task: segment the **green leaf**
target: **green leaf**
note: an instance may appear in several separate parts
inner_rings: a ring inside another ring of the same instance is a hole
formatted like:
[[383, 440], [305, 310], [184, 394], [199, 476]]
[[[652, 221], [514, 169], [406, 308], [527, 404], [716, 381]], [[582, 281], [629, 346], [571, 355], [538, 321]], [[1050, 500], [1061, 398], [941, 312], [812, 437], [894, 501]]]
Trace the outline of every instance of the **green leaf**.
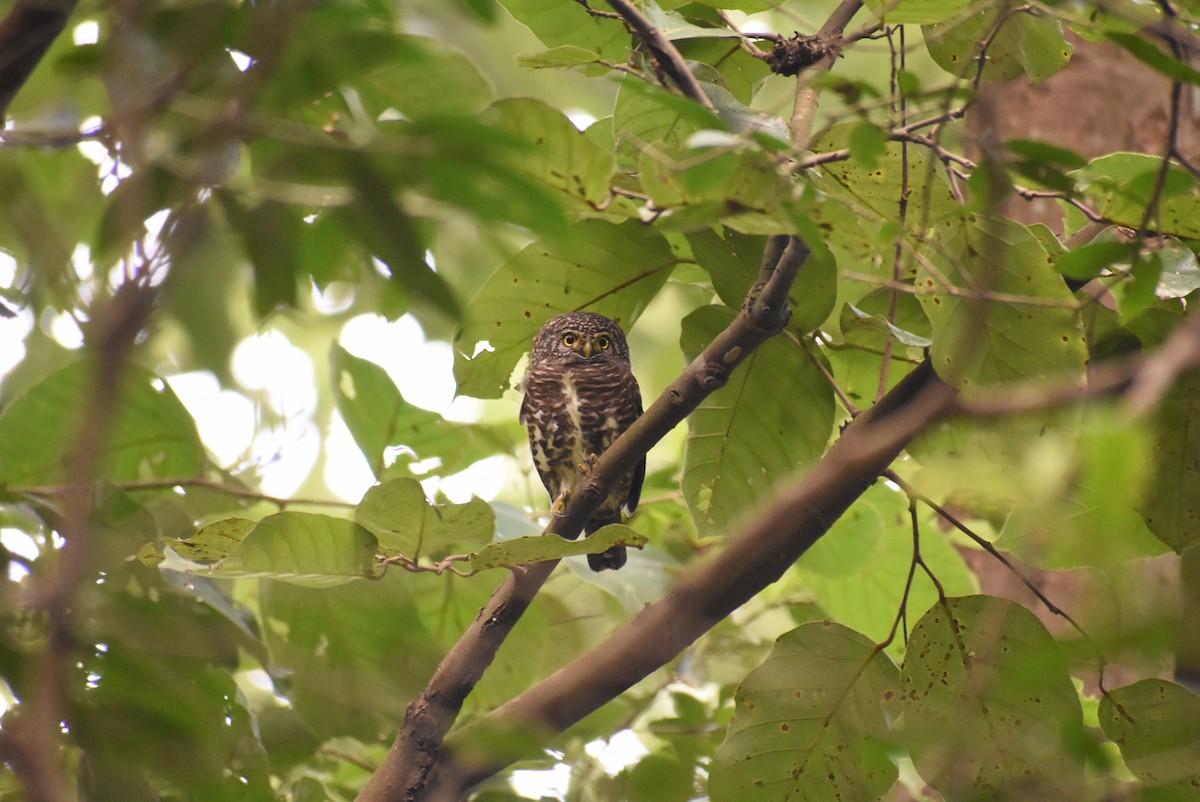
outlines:
[[576, 201], [581, 201], [585, 210], [598, 206], [609, 196], [614, 166], [612, 154], [595, 143], [575, 127], [565, 115], [540, 101], [528, 98], [512, 98], [498, 101], [480, 116], [483, 122], [528, 144], [528, 150], [513, 150], [506, 161], [515, 169]]
[[849, 139], [851, 157], [868, 169], [872, 169], [876, 167], [879, 158], [885, 154], [888, 141], [888, 134], [878, 127], [864, 121], [854, 128]]
[[[858, 329], [870, 329], [881, 332], [893, 338], [903, 345], [914, 348], [928, 348], [932, 342], [927, 336], [922, 336], [902, 328], [891, 322], [883, 315], [870, 313], [852, 304], [846, 304], [840, 323], [843, 333], [848, 333]], [[883, 294], [874, 294], [866, 297], [876, 299], [881, 298]], [[917, 322], [929, 322], [922, 317], [916, 318]], [[897, 308], [901, 305], [898, 299]]]
[[613, 113], [613, 128], [619, 155], [630, 163], [652, 146], [671, 153], [684, 150], [690, 136], [700, 130], [709, 129], [722, 130], [726, 128], [718, 117], [695, 102], [646, 83], [640, 79], [626, 77], [621, 83]]
[[[919, 572], [907, 596], [905, 588], [913, 554], [912, 527], [906, 496], [880, 483], [871, 486], [819, 541], [814, 544], [797, 563], [789, 584], [813, 599], [830, 617], [880, 643], [891, 631], [901, 604], [905, 604], [911, 620], [938, 602], [938, 590]], [[977, 593], [977, 583], [959, 553], [944, 539], [928, 514], [921, 517], [920, 557], [938, 579], [945, 593], [953, 595]], [[904, 649], [898, 641], [892, 650], [899, 655]]]
[[446, 40], [401, 34], [397, 34], [393, 55], [351, 85], [357, 89], [369, 112], [376, 117], [390, 109], [398, 110], [409, 118], [455, 114], [475, 114], [491, 101], [493, 92], [487, 77], [462, 53], [452, 47]]
[[1160, 539], [1178, 553], [1200, 542], [1200, 466], [1195, 455], [1200, 452], [1200, 376], [1192, 373], [1182, 376], [1160, 401], [1154, 418], [1155, 430], [1151, 462], [1155, 469], [1146, 494], [1138, 509], [1150, 530]]
[[598, 57], [622, 63], [626, 60], [629, 43], [629, 35], [618, 21], [590, 16], [582, 6], [575, 4], [566, 4], [553, 0], [501, 0], [502, 4], [517, 21], [528, 27], [541, 42], [549, 47], [572, 45], [594, 52]]
[[517, 64], [528, 69], [539, 69], [572, 67], [596, 63], [598, 58], [595, 52], [571, 45], [564, 45], [539, 52], [534, 54], [518, 55], [516, 59]]
[[1200, 718], [1200, 697], [1179, 685], [1159, 679], [1145, 679], [1130, 685], [1112, 690], [1101, 698], [1099, 712], [1100, 724], [1106, 736], [1118, 745], [1127, 766], [1146, 786], [1143, 799], [1184, 801], [1195, 798], [1200, 785], [1200, 730], [1196, 725]]
[[215, 521], [202, 527], [191, 537], [184, 539], [168, 539], [165, 544], [185, 559], [194, 562], [217, 562], [228, 556], [257, 525], [255, 521], [244, 518], [228, 518]]
[[1073, 297], [1053, 267], [1051, 258], [1026, 228], [1007, 220], [970, 219], [947, 221], [938, 226], [942, 244], [937, 256], [930, 258], [937, 268], [921, 269], [916, 285], [924, 291], [918, 297], [934, 328], [931, 358], [939, 375], [961, 388], [972, 388], [998, 382], [1053, 377], [1060, 380], [1083, 378], [1087, 356], [1080, 319]]
[[628, 330], [665, 282], [676, 262], [664, 238], [638, 224], [614, 225], [599, 221], [585, 221], [576, 226], [569, 241], [543, 240], [532, 243], [498, 269], [470, 303], [454, 337], [455, 357], [454, 372], [460, 394], [483, 398], [497, 398], [502, 394], [521, 355], [528, 350], [537, 331], [548, 320], [560, 314], [585, 309], [605, 315]]
[[69, 308], [72, 303], [73, 276], [70, 261], [74, 243], [86, 241], [96, 226], [105, 202], [96, 180], [96, 167], [75, 149], [44, 149], [24, 148], [20, 157], [0, 160], [0, 247], [26, 267], [33, 297], [44, 299], [59, 308]]
[[[1063, 468], [1061, 483], [1050, 480], [1048, 471], [1036, 481], [1044, 487], [1022, 495], [1004, 524], [997, 546], [1040, 568], [1065, 569], [1087, 566], [1111, 566], [1161, 554], [1167, 550], [1135, 511], [1147, 496], [1146, 489], [1156, 464], [1149, 432], [1142, 426], [1130, 424], [1103, 408], [1086, 412], [1077, 443], [1069, 462]], [[1048, 464], [1055, 462], [1054, 451], [1044, 442], [1039, 450], [1030, 452], [1035, 460], [1038, 454]]]
[[831, 622], [808, 623], [780, 636], [767, 660], [747, 676], [737, 690], [735, 716], [712, 764], [708, 789], [713, 802], [772, 802], [783, 799], [878, 799], [894, 784], [899, 772], [888, 754], [888, 725], [883, 703], [895, 695], [898, 677], [894, 664], [863, 635]]
[[606, 526], [587, 538], [573, 541], [550, 535], [513, 538], [490, 544], [470, 555], [469, 565], [472, 571], [476, 572], [492, 568], [509, 567], [573, 556], [601, 553], [618, 544], [641, 549], [648, 542], [647, 538], [627, 526], [614, 524]]
[[946, 71], [956, 76], [968, 78], [978, 74], [980, 42], [988, 42], [986, 62], [983, 67], [983, 79], [988, 80], [1010, 80], [1024, 74], [1035, 84], [1039, 84], [1065, 67], [1070, 60], [1074, 48], [1064, 38], [1061, 23], [1056, 17], [1037, 11], [1025, 11], [1013, 14], [1003, 22], [997, 33], [995, 29], [1003, 9], [999, 6], [987, 5], [964, 20], [941, 21], [923, 28], [927, 48], [934, 61]]
[[[799, 208], [813, 220], [820, 231], [824, 242], [836, 255], [842, 270], [877, 273], [879, 277], [891, 280], [897, 238], [910, 233], [897, 227], [899, 200], [904, 193], [909, 197], [905, 221], [911, 233], [923, 232], [929, 224], [959, 209], [941, 166], [930, 162], [922, 149], [909, 147], [906, 171], [903, 143], [889, 141], [872, 169], [855, 160], [838, 161], [820, 167], [822, 174], [810, 182], [817, 192]], [[858, 124], [848, 123], [833, 127], [811, 145], [815, 153], [825, 153], [849, 148]]]
[[749, 236], [730, 229], [715, 230], [710, 227], [686, 233], [687, 239], [696, 263], [708, 273], [714, 290], [725, 305], [731, 308], [740, 308], [749, 290], [757, 279], [764, 248], [768, 238], [764, 236]]
[[259, 522], [224, 559], [210, 570], [213, 576], [234, 578], [262, 577], [315, 587], [327, 587], [347, 582], [357, 578], [374, 578], [374, 558], [378, 548], [375, 536], [365, 528], [351, 521], [318, 514], [285, 511], [268, 517]]
[[[331, 587], [309, 588], [283, 582], [263, 582], [260, 587], [263, 628], [275, 666], [288, 672], [288, 695], [293, 707], [321, 741], [340, 735], [351, 735], [373, 744], [383, 730], [395, 730], [403, 719], [405, 708], [427, 682], [446, 648], [434, 628], [446, 611], [457, 609], [453, 592], [447, 589], [444, 577], [405, 574], [385, 577], [377, 582], [360, 582]], [[442, 609], [440, 614], [419, 608], [421, 597], [432, 597]], [[460, 626], [450, 622], [456, 637], [467, 621]], [[470, 614], [477, 612], [482, 602], [474, 604]]]
[[303, 225], [298, 208], [267, 200], [252, 208], [246, 208], [233, 193], [221, 192], [218, 196], [228, 221], [241, 238], [246, 252], [254, 268], [255, 288], [255, 310], [261, 319], [280, 307], [295, 308], [297, 300], [297, 280], [298, 248]]
[[874, 14], [879, 15], [889, 24], [920, 24], [925, 25], [937, 23], [956, 17], [970, 5], [969, 0], [899, 0], [893, 3], [882, 0], [868, 0], [867, 5]]
[[355, 521], [377, 537], [380, 549], [398, 552], [414, 560], [422, 556], [437, 558], [451, 552], [452, 546], [469, 548], [487, 543], [495, 532], [495, 516], [487, 503], [476, 497], [464, 504], [433, 505], [428, 501], [420, 484], [415, 479], [399, 478], [371, 487], [364, 496], [355, 513]]
[[[421, 475], [449, 475], [499, 451], [512, 451], [512, 440], [503, 430], [483, 424], [468, 424], [445, 420], [440, 414], [406, 403], [385, 370], [377, 364], [353, 355], [335, 343], [330, 350], [338, 410], [376, 477], [382, 479], [402, 471], [411, 472], [413, 462], [420, 462], [423, 468]], [[404, 458], [388, 464], [392, 449], [402, 449]]]
[[971, 595], [931, 607], [912, 630], [901, 675], [901, 698], [904, 704], [904, 738], [920, 776], [946, 798], [1009, 799], [1014, 797], [1072, 799], [1082, 796], [1083, 767], [1077, 744], [1083, 739], [1081, 706], [1069, 674], [1066, 657], [1038, 619], [1021, 605], [992, 597]]
[[1059, 272], [1066, 277], [1082, 281], [1089, 280], [1099, 275], [1105, 269], [1114, 264], [1127, 261], [1136, 255], [1138, 248], [1137, 242], [1124, 242], [1108, 239], [1098, 239], [1087, 244], [1066, 252], [1059, 256], [1055, 262]]
[[1140, 61], [1175, 82], [1186, 83], [1200, 86], [1200, 72], [1189, 66], [1185, 61], [1174, 58], [1165, 53], [1157, 46], [1143, 37], [1129, 33], [1110, 31], [1105, 34], [1106, 38], [1113, 41]]
[[388, 266], [392, 280], [404, 293], [424, 300], [451, 318], [459, 315], [458, 301], [446, 280], [428, 265], [425, 258], [425, 246], [412, 220], [396, 200], [393, 188], [381, 173], [373, 168], [369, 159], [348, 153], [345, 158], [347, 176], [356, 190], [355, 201], [334, 212], [347, 228], [356, 232], [370, 250]]
[[[110, 426], [99, 465], [99, 475], [113, 483], [158, 477], [186, 477], [198, 475], [206, 461], [193, 418], [163, 380], [143, 369], [130, 365], [123, 367]], [[68, 459], [80, 435], [80, 426], [93, 425], [87, 415], [97, 390], [96, 362], [78, 361], [56, 371], [13, 400], [0, 415], [0, 482], [12, 485], [57, 484], [66, 481]]]
[[[1072, 175], [1101, 215], [1120, 225], [1138, 229], [1143, 227], [1147, 207], [1158, 185], [1162, 162], [1158, 157], [1134, 153], [1117, 153], [1098, 158]], [[1200, 185], [1190, 174], [1178, 167], [1170, 165], [1158, 196], [1157, 211], [1151, 222], [1160, 233], [1193, 238], [1200, 237]]]
[[[833, 394], [823, 375], [799, 347], [781, 336], [764, 343], [733, 372], [727, 385], [709, 396], [689, 417], [683, 479], [684, 494], [698, 528], [704, 534], [722, 534], [734, 519], [750, 511], [755, 503], [766, 498], [778, 480], [817, 459], [823, 452], [832, 432], [834, 408]], [[733, 320], [733, 312], [721, 307], [703, 307], [684, 319], [681, 346], [687, 359], [692, 360]]]
[[1132, 320], [1138, 316], [1157, 300], [1156, 292], [1162, 272], [1162, 263], [1157, 253], [1150, 253], [1139, 256], [1133, 260], [1129, 270], [1128, 279], [1115, 287], [1114, 292], [1122, 320], [1127, 322]]

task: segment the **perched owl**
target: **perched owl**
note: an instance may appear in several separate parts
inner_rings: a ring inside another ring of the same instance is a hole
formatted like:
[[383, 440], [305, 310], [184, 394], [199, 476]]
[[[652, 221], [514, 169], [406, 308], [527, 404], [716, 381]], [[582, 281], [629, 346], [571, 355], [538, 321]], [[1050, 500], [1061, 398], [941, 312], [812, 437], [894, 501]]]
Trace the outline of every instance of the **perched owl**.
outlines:
[[[595, 313], [577, 312], [552, 319], [541, 328], [535, 339], [528, 372], [522, 384], [525, 393], [519, 420], [527, 426], [535, 466], [557, 510], [591, 465], [643, 412], [639, 388], [631, 370], [628, 343], [619, 325]], [[584, 527], [587, 536], [608, 524], [621, 522], [621, 511], [631, 515], [638, 503], [645, 472], [644, 458], [631, 472], [618, 481]], [[588, 555], [589, 566], [595, 571], [620, 568], [626, 561], [626, 547], [618, 546], [599, 554]]]

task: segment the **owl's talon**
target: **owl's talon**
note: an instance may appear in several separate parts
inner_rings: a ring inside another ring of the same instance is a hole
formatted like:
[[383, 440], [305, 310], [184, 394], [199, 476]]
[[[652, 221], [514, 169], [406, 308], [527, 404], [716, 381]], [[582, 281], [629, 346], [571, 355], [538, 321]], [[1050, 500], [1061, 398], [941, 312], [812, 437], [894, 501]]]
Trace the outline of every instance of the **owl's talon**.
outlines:
[[564, 489], [554, 501], [550, 510], [550, 514], [555, 518], [561, 518], [565, 517], [565, 508], [570, 496], [570, 489]]

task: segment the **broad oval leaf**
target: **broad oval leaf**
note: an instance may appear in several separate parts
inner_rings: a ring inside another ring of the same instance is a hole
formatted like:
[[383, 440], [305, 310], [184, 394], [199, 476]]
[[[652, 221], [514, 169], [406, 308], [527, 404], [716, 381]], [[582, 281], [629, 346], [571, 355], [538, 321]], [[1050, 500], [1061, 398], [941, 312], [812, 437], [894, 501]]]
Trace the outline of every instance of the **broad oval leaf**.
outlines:
[[1075, 300], [1054, 267], [1053, 261], [1036, 238], [1023, 226], [1003, 219], [971, 219], [947, 219], [937, 226], [941, 242], [937, 255], [931, 255], [917, 277], [916, 286], [923, 291], [918, 297], [933, 326], [932, 364], [941, 377], [965, 390], [999, 382], [1047, 378], [1062, 381], [1083, 380], [1087, 357], [1082, 324]]
[[529, 348], [536, 333], [547, 320], [564, 313], [585, 309], [610, 317], [627, 331], [665, 282], [677, 262], [664, 238], [635, 223], [618, 225], [592, 220], [577, 224], [568, 241], [542, 239], [524, 248], [492, 275], [469, 304], [454, 339], [455, 351], [454, 372], [460, 394], [483, 398], [498, 398], [504, 391], [519, 359]]
[[379, 548], [399, 552], [412, 559], [424, 556], [440, 557], [449, 553], [452, 545], [470, 548], [489, 542], [495, 530], [495, 516], [487, 503], [476, 497], [464, 504], [433, 505], [427, 499], [421, 486], [415, 479], [398, 478], [370, 488], [356, 510], [355, 521], [377, 537]]
[[737, 690], [735, 716], [713, 762], [708, 789], [713, 802], [774, 802], [778, 800], [876, 800], [893, 785], [899, 773], [888, 754], [888, 726], [883, 703], [896, 694], [898, 672], [887, 656], [862, 635], [831, 621], [805, 624], [780, 637], [767, 660], [748, 675]]
[[[821, 456], [832, 432], [834, 411], [833, 393], [821, 372], [797, 345], [782, 336], [766, 341], [733, 372], [727, 385], [709, 396], [688, 418], [688, 434], [682, 483], [688, 506], [701, 533], [721, 534], [727, 525], [769, 494], [776, 481]], [[695, 311], [684, 320], [681, 345], [687, 359], [692, 360], [733, 320], [733, 311], [712, 305]]]
[[540, 101], [529, 98], [509, 98], [498, 102], [481, 114], [481, 120], [495, 129], [511, 134], [529, 145], [527, 150], [513, 149], [503, 157], [513, 168], [585, 205], [583, 210], [589, 210], [601, 204], [609, 196], [614, 164], [613, 155], [577, 129], [565, 115]]
[[1193, 373], [1179, 379], [1160, 401], [1155, 418], [1155, 431], [1152, 447], [1154, 471], [1144, 498], [1138, 506], [1138, 511], [1156, 537], [1179, 553], [1200, 542], [1200, 464], [1195, 457], [1200, 451], [1200, 377]]
[[238, 517], [232, 517], [218, 520], [204, 526], [188, 539], [168, 539], [165, 544], [187, 561], [204, 563], [220, 561], [229, 555], [256, 526], [256, 522], [250, 519]]
[[1105, 694], [1100, 701], [1099, 720], [1104, 733], [1119, 746], [1126, 765], [1148, 788], [1146, 798], [1169, 800], [1195, 799], [1200, 788], [1200, 697], [1182, 686], [1160, 679], [1146, 679]]
[[983, 79], [988, 80], [1007, 80], [1026, 74], [1036, 85], [1064, 68], [1070, 60], [1074, 48], [1065, 39], [1060, 21], [1053, 16], [1033, 10], [1013, 14], [1001, 19], [1002, 8], [997, 5], [987, 5], [963, 21], [955, 19], [943, 24], [935, 24], [923, 28], [927, 49], [934, 61], [949, 73], [961, 77], [974, 77], [980, 66], [979, 54], [981, 42], [987, 42], [986, 60], [983, 64]]
[[[502, 429], [484, 424], [471, 424], [449, 421], [439, 414], [410, 404], [404, 399], [386, 371], [379, 365], [351, 354], [335, 343], [331, 349], [331, 362], [334, 373], [334, 389], [338, 410], [376, 477], [382, 479], [404, 472], [416, 473], [410, 466], [419, 460], [425, 468], [419, 475], [445, 475], [454, 473], [498, 451], [512, 451], [512, 440]], [[390, 451], [403, 449], [402, 457], [389, 464]]]
[[470, 556], [469, 563], [472, 571], [476, 572], [496, 567], [510, 567], [571, 556], [601, 553], [616, 545], [624, 545], [635, 548], [643, 548], [649, 539], [627, 526], [615, 524], [604, 527], [589, 537], [573, 541], [550, 535], [512, 538], [490, 544]]
[[599, 57], [612, 61], [625, 62], [631, 38], [619, 21], [592, 16], [581, 4], [563, 3], [558, 0], [502, 0], [502, 4], [517, 21], [528, 27], [539, 40], [548, 47], [571, 45], [593, 52]]
[[948, 799], [1076, 799], [1083, 795], [1082, 708], [1070, 677], [1065, 654], [1036, 617], [1020, 605], [992, 596], [955, 597], [930, 609], [912, 630], [901, 676], [901, 696], [904, 706], [904, 737], [921, 777]]
[[[205, 464], [205, 455], [192, 417], [164, 380], [139, 367], [128, 365], [121, 368], [121, 387], [116, 393], [110, 428], [105, 439], [98, 472], [111, 482], [197, 476]], [[66, 480], [69, 456], [76, 443], [82, 425], [93, 425], [87, 415], [99, 382], [95, 361], [79, 361], [55, 371], [12, 401], [0, 415], [0, 482], [15, 486], [60, 483]], [[107, 377], [105, 381], [116, 381], [118, 377]]]
[[378, 547], [375, 536], [365, 528], [349, 520], [316, 514], [286, 511], [264, 518], [249, 532], [229, 555], [210, 570], [213, 576], [236, 578], [257, 577], [270, 578], [313, 587], [326, 587], [345, 583], [355, 578], [374, 578], [374, 560]]
[[[1153, 221], [1159, 233], [1189, 238], [1200, 237], [1200, 183], [1183, 169], [1169, 164], [1161, 189], [1157, 189], [1162, 165], [1162, 158], [1138, 153], [1116, 153], [1095, 159], [1087, 166], [1071, 174], [1100, 214], [1117, 224], [1135, 228], [1141, 228], [1150, 199], [1158, 195], [1158, 203]], [[1082, 215], [1077, 211], [1068, 212], [1068, 229], [1073, 230], [1081, 226]]]
[[[870, 638], [881, 641], [888, 636], [903, 604], [910, 620], [937, 603], [939, 591], [919, 571], [910, 588], [905, 588], [913, 558], [912, 527], [906, 495], [881, 483], [872, 485], [799, 560], [786, 582], [816, 602], [826, 614]], [[921, 522], [920, 559], [937, 577], [943, 592], [956, 595], [978, 592], [978, 584], [961, 556], [927, 517]], [[898, 655], [904, 652], [899, 639], [889, 650]]]

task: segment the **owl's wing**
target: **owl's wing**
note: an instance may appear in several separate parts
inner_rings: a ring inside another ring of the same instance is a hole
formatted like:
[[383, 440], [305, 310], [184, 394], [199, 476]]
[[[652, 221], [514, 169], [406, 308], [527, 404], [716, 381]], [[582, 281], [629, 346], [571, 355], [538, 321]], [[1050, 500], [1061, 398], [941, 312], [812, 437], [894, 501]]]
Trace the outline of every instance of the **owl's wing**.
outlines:
[[[634, 468], [630, 490], [622, 506], [626, 515], [632, 515], [638, 505], [645, 476], [646, 462], [644, 455]], [[635, 407], [636, 413], [633, 418], [633, 421], [640, 417], [643, 411], [639, 388], [634, 381], [634, 388], [633, 392], [636, 400]]]
[[632, 515], [639, 503], [641, 491], [644, 480], [646, 463], [644, 456], [636, 466], [633, 473], [630, 491], [622, 507], [626, 516]]

